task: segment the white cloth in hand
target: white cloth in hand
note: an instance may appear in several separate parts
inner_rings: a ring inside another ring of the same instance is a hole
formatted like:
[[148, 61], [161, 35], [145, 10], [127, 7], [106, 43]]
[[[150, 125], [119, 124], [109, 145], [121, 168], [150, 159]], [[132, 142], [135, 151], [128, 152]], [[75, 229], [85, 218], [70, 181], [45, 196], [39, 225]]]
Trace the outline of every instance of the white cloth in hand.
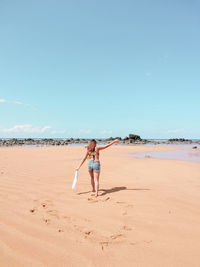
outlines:
[[76, 189], [75, 188], [78, 178], [78, 170], [75, 171], [74, 181], [73, 179], [72, 189]]

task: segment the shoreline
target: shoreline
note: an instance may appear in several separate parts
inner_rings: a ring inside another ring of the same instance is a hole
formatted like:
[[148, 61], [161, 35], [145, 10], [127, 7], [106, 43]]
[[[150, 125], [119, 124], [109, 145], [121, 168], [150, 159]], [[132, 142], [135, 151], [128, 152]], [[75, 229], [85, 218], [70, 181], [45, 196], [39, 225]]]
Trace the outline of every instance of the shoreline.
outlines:
[[[48, 146], [46, 147], [61, 146], [85, 146], [87, 145], [89, 140], [87, 139], [80, 139], [76, 140], [76, 139], [72, 140], [66, 139], [51, 139], [53, 138], [37, 139], [26, 138], [24, 139], [13, 138], [9, 139], [0, 139], [0, 147], [15, 147], [19, 146], [26, 147], [35, 147], [33, 146], [39, 147]], [[155, 139], [156, 140], [151, 139], [137, 140], [127, 139], [125, 140], [120, 140], [118, 144], [113, 144], [115, 145], [142, 146], [140, 145], [151, 146], [166, 146], [166, 145], [170, 146], [172, 145], [177, 146], [181, 146], [185, 145], [190, 146], [200, 146], [200, 140], [196, 139], [197, 140], [176, 141], [172, 141], [164, 139], [165, 140], [161, 140]], [[104, 145], [109, 143], [114, 140], [107, 140], [97, 139], [97, 145]]]
[[[173, 144], [153, 145], [144, 145], [124, 144], [115, 144], [111, 147], [130, 149], [134, 151], [128, 152], [126, 156], [130, 156], [134, 159], [139, 160], [143, 159], [144, 160], [152, 159], [165, 160], [173, 160], [189, 162], [200, 162], [200, 146], [195, 147], [195, 148], [191, 145], [185, 145], [181, 144], [177, 145]], [[60, 148], [60, 151], [65, 150], [68, 148], [71, 149], [76, 148], [85, 149], [85, 144], [73, 144], [65, 146], [38, 145], [22, 146], [24, 145], [18, 146], [4, 146], [0, 147], [0, 149], [5, 149], [7, 150], [12, 149], [29, 150], [33, 149], [40, 150], [40, 149], [45, 150], [56, 150]], [[80, 161], [83, 158], [79, 158]]]

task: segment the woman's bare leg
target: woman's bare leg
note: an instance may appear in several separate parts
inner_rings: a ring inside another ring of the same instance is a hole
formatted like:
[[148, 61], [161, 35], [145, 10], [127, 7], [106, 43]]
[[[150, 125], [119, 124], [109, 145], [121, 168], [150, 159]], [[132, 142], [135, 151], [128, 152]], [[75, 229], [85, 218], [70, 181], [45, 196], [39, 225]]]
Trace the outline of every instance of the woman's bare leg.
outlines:
[[92, 193], [93, 192], [95, 192], [95, 187], [94, 178], [94, 174], [93, 170], [89, 170], [89, 173], [91, 177]]
[[95, 196], [97, 197], [98, 196], [99, 184], [99, 178], [100, 172], [96, 172], [95, 170], [94, 175], [95, 189]]

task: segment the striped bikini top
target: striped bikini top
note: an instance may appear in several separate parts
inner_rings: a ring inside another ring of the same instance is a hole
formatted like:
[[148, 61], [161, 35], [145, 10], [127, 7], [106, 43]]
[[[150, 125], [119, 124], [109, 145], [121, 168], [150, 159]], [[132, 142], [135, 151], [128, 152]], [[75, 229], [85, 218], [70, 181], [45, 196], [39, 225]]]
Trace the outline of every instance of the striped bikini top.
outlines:
[[95, 155], [97, 154], [96, 150], [92, 152], [89, 152], [88, 159], [90, 159], [90, 156], [93, 156], [93, 160], [95, 160]]

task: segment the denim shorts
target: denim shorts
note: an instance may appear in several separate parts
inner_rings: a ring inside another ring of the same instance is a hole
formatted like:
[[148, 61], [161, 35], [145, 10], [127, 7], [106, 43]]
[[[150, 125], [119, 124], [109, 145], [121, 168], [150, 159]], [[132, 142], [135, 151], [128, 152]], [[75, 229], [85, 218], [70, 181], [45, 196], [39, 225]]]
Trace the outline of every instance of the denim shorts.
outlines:
[[92, 170], [98, 172], [100, 172], [100, 161], [90, 160], [88, 163], [88, 170]]

